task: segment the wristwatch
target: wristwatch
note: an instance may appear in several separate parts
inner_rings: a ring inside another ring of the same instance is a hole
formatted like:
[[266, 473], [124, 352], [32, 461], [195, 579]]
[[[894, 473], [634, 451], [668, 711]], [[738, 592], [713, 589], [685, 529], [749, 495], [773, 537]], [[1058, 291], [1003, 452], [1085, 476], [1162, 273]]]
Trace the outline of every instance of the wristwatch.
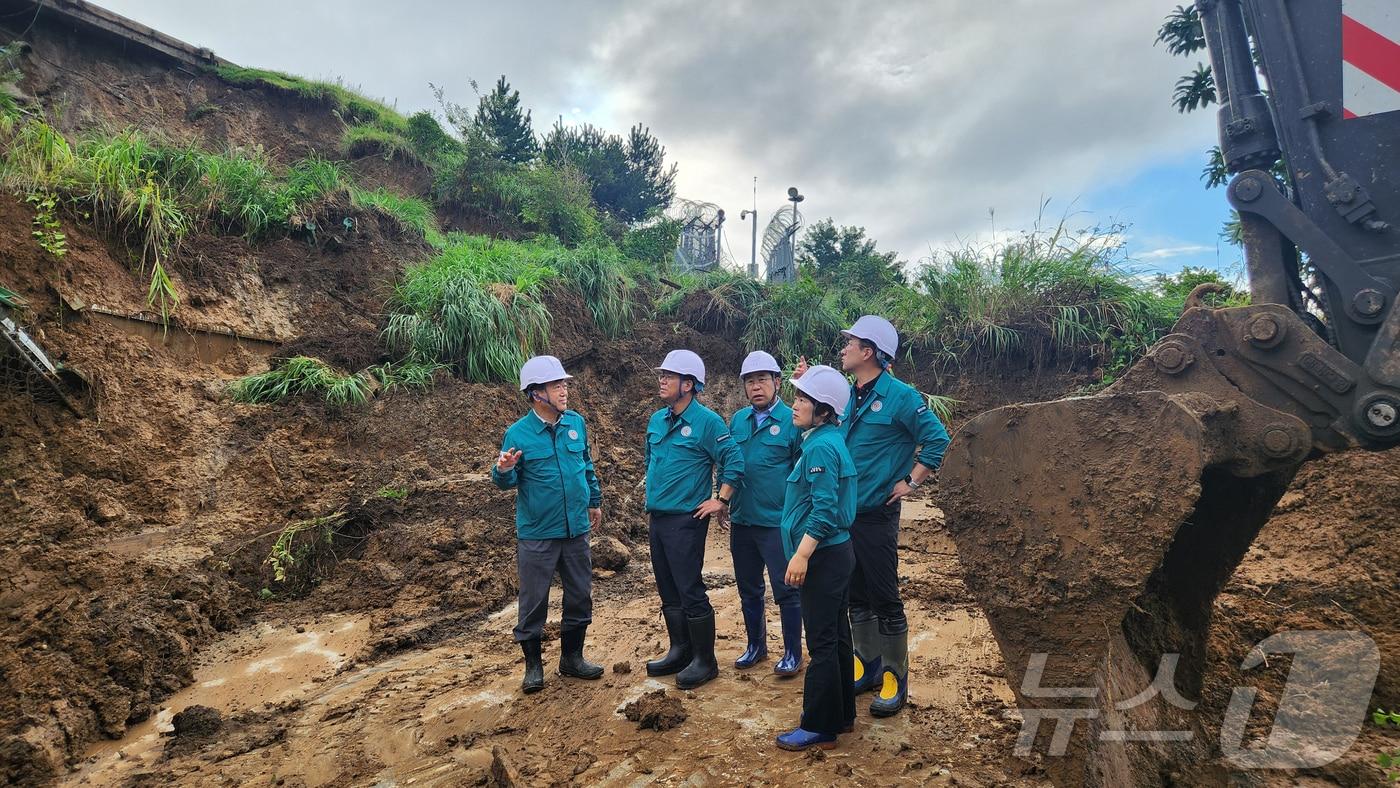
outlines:
[[721, 496], [716, 496], [716, 499], [720, 502], [726, 507], [730, 507], [730, 499], [725, 498]]
[[917, 482], [913, 479], [912, 474], [906, 476], [904, 480], [906, 484], [912, 488], [917, 489], [919, 486], [919, 482]]

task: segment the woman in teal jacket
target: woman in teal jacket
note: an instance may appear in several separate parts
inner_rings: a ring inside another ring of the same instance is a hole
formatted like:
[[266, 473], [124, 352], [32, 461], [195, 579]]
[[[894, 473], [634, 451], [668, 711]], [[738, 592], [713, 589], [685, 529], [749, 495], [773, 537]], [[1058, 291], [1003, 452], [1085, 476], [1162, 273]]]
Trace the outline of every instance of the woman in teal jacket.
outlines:
[[776, 737], [779, 748], [801, 751], [814, 746], [827, 749], [835, 746], [839, 734], [853, 729], [855, 716], [854, 667], [850, 622], [848, 617], [850, 577], [855, 563], [848, 530], [856, 515], [856, 469], [838, 424], [850, 398], [850, 386], [842, 374], [829, 366], [814, 366], [793, 383], [797, 391], [792, 407], [794, 425], [805, 431], [801, 455], [786, 485], [781, 531], [788, 564], [785, 581], [801, 589], [801, 610], [810, 658], [804, 682], [803, 709], [799, 727]]

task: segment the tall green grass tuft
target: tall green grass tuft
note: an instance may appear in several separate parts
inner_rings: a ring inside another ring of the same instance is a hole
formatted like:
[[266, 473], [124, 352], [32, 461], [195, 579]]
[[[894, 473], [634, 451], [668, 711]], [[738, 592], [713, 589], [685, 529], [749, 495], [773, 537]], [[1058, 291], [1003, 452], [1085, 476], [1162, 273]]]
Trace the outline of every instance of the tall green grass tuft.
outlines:
[[1173, 325], [1181, 304], [1151, 289], [1129, 270], [1111, 233], [1069, 233], [1062, 224], [1051, 231], [1029, 231], [1009, 241], [982, 248], [963, 248], [950, 251], [920, 272], [913, 289], [886, 291], [883, 306], [900, 327], [905, 349], [917, 348], [945, 368], [953, 366], [980, 367], [1013, 357], [1026, 357], [1043, 364], [1064, 357], [1094, 360], [1112, 375], [1137, 358]]
[[407, 137], [400, 133], [371, 124], [357, 124], [347, 127], [343, 135], [343, 143], [346, 154], [353, 158], [357, 158], [377, 154], [387, 161], [391, 161], [398, 157], [410, 162], [420, 161]]
[[383, 102], [366, 97], [357, 90], [339, 82], [333, 83], [308, 79], [276, 71], [224, 65], [213, 68], [216, 74], [230, 84], [246, 87], [261, 87], [321, 103], [339, 115], [346, 124], [371, 123], [382, 128], [402, 133], [407, 130], [407, 119]]
[[795, 359], [799, 357], [823, 358], [832, 352], [840, 338], [840, 331], [849, 324], [820, 284], [805, 276], [794, 282], [768, 286], [764, 297], [751, 307], [743, 336], [745, 350], [768, 350], [783, 359]]
[[484, 237], [453, 235], [445, 249], [429, 261], [408, 268], [390, 300], [390, 315], [383, 337], [390, 349], [414, 361], [448, 364], [469, 381], [504, 381], [513, 379], [524, 360], [545, 346], [551, 317], [541, 298], [546, 283], [558, 275], [535, 244], [491, 240]]
[[404, 227], [417, 231], [432, 246], [439, 249], [445, 248], [447, 244], [446, 236], [440, 230], [434, 210], [427, 202], [421, 199], [398, 194], [387, 189], [367, 190], [354, 187], [350, 191], [353, 204], [357, 206], [379, 210], [395, 219]]
[[601, 331], [612, 337], [622, 336], [633, 322], [633, 284], [626, 272], [626, 261], [612, 245], [589, 244], [572, 249], [545, 235], [520, 243], [452, 233], [445, 246], [433, 259], [409, 268], [393, 294], [384, 338], [390, 349], [409, 358], [448, 364], [469, 381], [513, 380], [524, 360], [545, 347], [552, 318], [543, 300], [549, 287], [564, 287], [579, 293]]
[[627, 261], [616, 248], [608, 244], [591, 243], [571, 250], [550, 243], [542, 239], [536, 239], [536, 246], [552, 247], [547, 264], [557, 271], [567, 286], [580, 294], [591, 313], [598, 328], [609, 337], [616, 338], [622, 336], [631, 326], [634, 318], [633, 305], [634, 284], [627, 272]]
[[408, 361], [395, 364], [377, 365], [353, 374], [341, 373], [315, 358], [300, 356], [284, 360], [266, 372], [241, 378], [228, 386], [227, 393], [233, 401], [251, 404], [273, 404], [289, 398], [306, 394], [317, 395], [334, 408], [365, 404], [378, 392], [400, 388], [425, 389], [431, 386], [434, 373], [443, 367], [438, 364]]
[[71, 144], [53, 127], [39, 120], [30, 120], [15, 128], [5, 143], [0, 165], [0, 184], [18, 195], [54, 197], [80, 214], [88, 214], [100, 226], [119, 235], [136, 254], [142, 271], [150, 271], [149, 301], [166, 315], [179, 301], [167, 269], [168, 260], [189, 232], [212, 229], [239, 232], [251, 239], [311, 226], [311, 213], [328, 195], [342, 188], [343, 175], [338, 164], [314, 157], [297, 162], [280, 173], [260, 150], [213, 153], [188, 145], [174, 145], [133, 130], [112, 134], [94, 134]]
[[698, 328], [711, 330], [742, 332], [747, 324], [748, 316], [766, 296], [766, 286], [740, 273], [721, 270], [683, 277], [680, 288], [666, 295], [658, 304], [658, 311], [665, 314], [682, 316]]

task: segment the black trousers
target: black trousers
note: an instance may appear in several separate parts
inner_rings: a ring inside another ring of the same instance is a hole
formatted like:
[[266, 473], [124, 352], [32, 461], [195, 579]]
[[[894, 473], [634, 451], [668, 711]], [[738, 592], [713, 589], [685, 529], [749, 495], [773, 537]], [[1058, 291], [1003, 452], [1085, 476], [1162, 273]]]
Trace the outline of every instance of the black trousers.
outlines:
[[850, 583], [850, 607], [856, 612], [871, 611], [879, 620], [881, 634], [892, 635], [907, 631], [908, 627], [898, 585], [898, 534], [901, 503], [897, 502], [857, 514], [850, 530], [856, 565]]
[[765, 583], [763, 573], [766, 566], [772, 585], [774, 599], [780, 608], [799, 605], [799, 592], [784, 582], [787, 564], [784, 552], [780, 529], [775, 527], [754, 526], [732, 523], [730, 534], [731, 553], [739, 595], [742, 602], [761, 611], [764, 606]]
[[838, 734], [855, 720], [854, 669], [852, 639], [848, 612], [850, 582], [855, 561], [852, 543], [848, 542], [817, 549], [808, 561], [808, 573], [800, 593], [803, 624], [806, 632], [809, 663], [805, 674], [801, 726], [805, 730], [827, 734]]
[[681, 608], [687, 618], [699, 618], [714, 614], [702, 576], [705, 546], [708, 529], [708, 519], [700, 520], [688, 514], [670, 514], [650, 513], [649, 536], [652, 567], [663, 608]]
[[563, 592], [561, 631], [566, 631], [588, 626], [591, 622], [592, 601], [591, 596], [592, 567], [591, 562], [590, 534], [585, 534], [567, 539], [519, 540], [517, 544], [517, 564], [519, 580], [518, 607], [518, 623], [514, 630], [515, 641], [522, 641], [540, 638], [546, 620], [550, 587], [556, 569], [560, 576]]

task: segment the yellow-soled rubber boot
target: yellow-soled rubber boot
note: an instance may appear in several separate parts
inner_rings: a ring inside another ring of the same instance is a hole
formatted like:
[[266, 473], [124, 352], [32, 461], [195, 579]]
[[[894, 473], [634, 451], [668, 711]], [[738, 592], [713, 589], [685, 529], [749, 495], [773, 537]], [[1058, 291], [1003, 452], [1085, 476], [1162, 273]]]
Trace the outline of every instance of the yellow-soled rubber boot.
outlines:
[[874, 690], [879, 686], [882, 669], [881, 648], [881, 638], [878, 627], [878, 619], [869, 610], [851, 610], [851, 623], [854, 658], [854, 671], [853, 692], [858, 695], [865, 692]]
[[907, 631], [892, 635], [883, 635], [885, 662], [880, 678], [880, 686], [876, 696], [869, 707], [870, 714], [875, 717], [887, 717], [895, 715], [906, 705], [908, 672], [907, 663]]

